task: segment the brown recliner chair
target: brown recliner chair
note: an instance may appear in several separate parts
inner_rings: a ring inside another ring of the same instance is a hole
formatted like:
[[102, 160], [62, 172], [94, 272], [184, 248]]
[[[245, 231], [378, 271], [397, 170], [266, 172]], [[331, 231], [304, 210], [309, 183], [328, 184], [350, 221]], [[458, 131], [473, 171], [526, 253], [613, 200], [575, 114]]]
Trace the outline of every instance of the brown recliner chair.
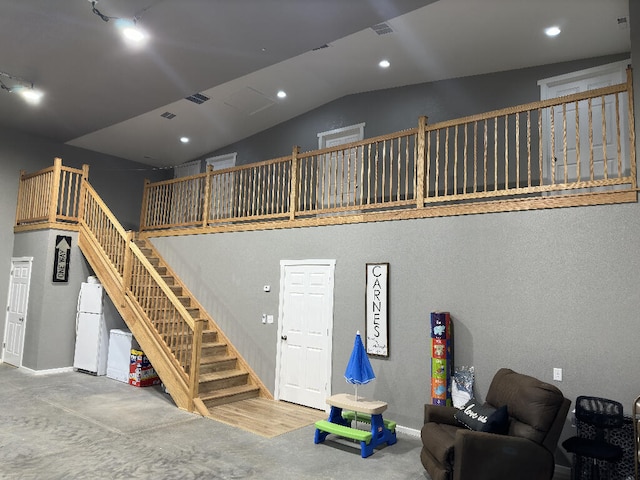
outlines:
[[471, 430], [461, 425], [454, 416], [459, 410], [454, 407], [425, 405], [425, 423], [421, 430], [422, 443], [421, 462], [433, 480], [535, 480], [552, 479], [555, 467], [554, 452], [571, 403], [556, 387], [532, 377], [502, 368], [495, 374], [486, 397], [486, 403], [497, 409], [506, 405], [508, 414], [508, 430], [506, 434], [489, 433]]

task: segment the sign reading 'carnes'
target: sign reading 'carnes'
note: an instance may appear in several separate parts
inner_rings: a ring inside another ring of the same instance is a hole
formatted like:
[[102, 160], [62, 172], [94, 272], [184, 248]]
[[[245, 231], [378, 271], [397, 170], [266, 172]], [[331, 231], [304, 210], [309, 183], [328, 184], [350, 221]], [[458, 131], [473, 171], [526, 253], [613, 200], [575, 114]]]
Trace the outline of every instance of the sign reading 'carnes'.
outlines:
[[365, 301], [366, 323], [366, 348], [367, 354], [386, 357], [389, 355], [388, 348], [388, 277], [389, 263], [366, 264], [366, 288]]

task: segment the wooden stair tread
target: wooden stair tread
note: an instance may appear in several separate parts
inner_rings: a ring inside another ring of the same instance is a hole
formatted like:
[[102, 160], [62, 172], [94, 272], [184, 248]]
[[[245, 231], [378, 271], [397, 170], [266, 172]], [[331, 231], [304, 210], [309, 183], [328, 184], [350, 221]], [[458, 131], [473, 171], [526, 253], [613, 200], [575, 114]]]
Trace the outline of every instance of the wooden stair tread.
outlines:
[[[199, 363], [193, 367], [199, 369], [200, 399], [207, 408], [228, 404], [261, 396], [263, 385], [254, 378], [255, 374], [242, 363], [242, 359], [217, 328], [211, 328], [206, 311], [201, 310], [199, 303], [182, 284], [180, 280], [147, 240], [134, 239], [135, 243], [148, 261], [192, 318], [197, 321], [204, 319]], [[146, 312], [155, 328], [166, 341], [173, 355], [179, 356], [184, 352], [189, 353], [193, 346], [189, 340], [190, 332], [183, 331], [184, 321], [175, 311], [175, 306], [166, 303], [164, 294], [155, 290], [160, 286], [151, 279], [147, 282], [149, 287]]]
[[227, 397], [231, 397], [237, 395], [256, 392], [256, 395], [259, 391], [259, 387], [255, 385], [247, 384], [246, 385], [236, 386], [223, 389], [217, 390], [200, 395], [201, 400], [205, 402], [209, 400], [213, 400]]
[[217, 371], [209, 373], [204, 374], [200, 374], [199, 379], [200, 383], [230, 378], [234, 377], [238, 377], [248, 375], [248, 372], [238, 369], [234, 369], [228, 370]]
[[211, 355], [207, 356], [202, 356], [200, 364], [203, 366], [217, 363], [226, 362], [234, 360], [237, 360], [237, 357], [232, 355]]

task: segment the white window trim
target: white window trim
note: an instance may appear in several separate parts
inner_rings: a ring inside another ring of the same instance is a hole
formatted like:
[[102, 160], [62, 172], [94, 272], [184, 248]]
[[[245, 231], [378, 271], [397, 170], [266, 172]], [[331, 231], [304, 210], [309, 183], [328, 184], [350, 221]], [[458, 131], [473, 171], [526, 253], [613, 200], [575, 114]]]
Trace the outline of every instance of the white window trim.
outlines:
[[[237, 156], [237, 152], [233, 152], [208, 158], [205, 160], [206, 164], [206, 167], [212, 166], [214, 170], [224, 168], [231, 168], [236, 166]], [[224, 165], [223, 167], [220, 167], [220, 163]]]
[[346, 137], [354, 134], [358, 134], [359, 140], [364, 140], [364, 128], [367, 123], [362, 123], [356, 124], [327, 131], [318, 133], [317, 135], [318, 139], [318, 148], [322, 149], [326, 147], [327, 140], [339, 137]]

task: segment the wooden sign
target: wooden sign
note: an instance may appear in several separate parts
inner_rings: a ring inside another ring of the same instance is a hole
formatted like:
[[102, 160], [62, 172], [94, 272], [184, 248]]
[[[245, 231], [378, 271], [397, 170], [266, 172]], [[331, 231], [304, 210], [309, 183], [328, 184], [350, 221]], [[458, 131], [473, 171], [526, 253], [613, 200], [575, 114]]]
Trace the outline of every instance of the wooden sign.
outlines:
[[368, 263], [366, 266], [366, 285], [365, 304], [366, 326], [366, 354], [385, 357], [389, 357], [388, 338], [388, 279], [389, 263]]
[[53, 271], [53, 282], [68, 282], [69, 266], [70, 260], [71, 238], [70, 236], [57, 235], [56, 238]]

